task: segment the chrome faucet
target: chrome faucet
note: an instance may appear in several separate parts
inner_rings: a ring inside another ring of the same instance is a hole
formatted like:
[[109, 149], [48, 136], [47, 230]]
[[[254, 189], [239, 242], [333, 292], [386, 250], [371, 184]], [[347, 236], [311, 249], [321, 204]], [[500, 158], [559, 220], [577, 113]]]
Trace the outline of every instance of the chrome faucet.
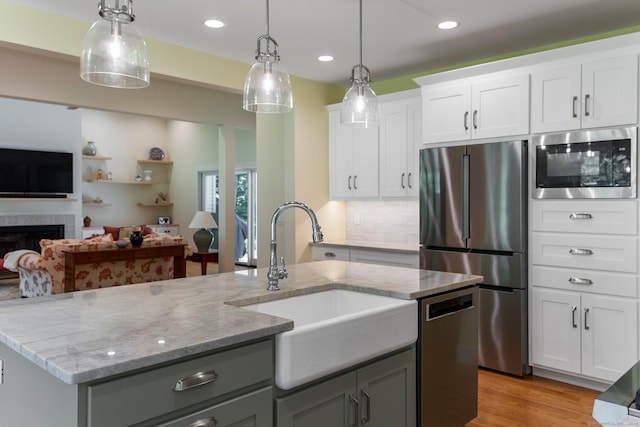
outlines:
[[271, 220], [270, 243], [270, 265], [268, 273], [268, 286], [267, 290], [271, 291], [275, 291], [279, 290], [278, 283], [279, 279], [288, 278], [284, 257], [281, 257], [282, 269], [278, 269], [277, 261], [276, 248], [277, 244], [276, 239], [276, 223], [278, 218], [281, 213], [289, 208], [294, 207], [303, 209], [310, 217], [312, 225], [313, 241], [316, 243], [323, 241], [323, 235], [314, 212], [308, 205], [298, 202], [293, 201], [284, 203], [277, 208], [274, 213]]

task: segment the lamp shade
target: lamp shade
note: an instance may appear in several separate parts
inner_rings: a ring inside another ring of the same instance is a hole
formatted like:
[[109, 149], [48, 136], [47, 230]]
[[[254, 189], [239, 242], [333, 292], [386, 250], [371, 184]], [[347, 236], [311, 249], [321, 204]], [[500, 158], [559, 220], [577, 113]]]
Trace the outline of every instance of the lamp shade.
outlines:
[[128, 89], [143, 88], [149, 85], [150, 78], [147, 48], [145, 41], [128, 18], [115, 14], [107, 14], [92, 25], [85, 37], [83, 42], [81, 56], [80, 77], [87, 82], [103, 86]]
[[203, 211], [198, 211], [193, 218], [188, 228], [192, 229], [209, 228], [219, 228], [213, 217], [209, 212]]
[[189, 225], [190, 229], [199, 229], [194, 233], [193, 238], [195, 244], [198, 252], [208, 252], [213, 239], [213, 234], [207, 229], [214, 228], [218, 228], [217, 224], [210, 213], [205, 211], [198, 211]]

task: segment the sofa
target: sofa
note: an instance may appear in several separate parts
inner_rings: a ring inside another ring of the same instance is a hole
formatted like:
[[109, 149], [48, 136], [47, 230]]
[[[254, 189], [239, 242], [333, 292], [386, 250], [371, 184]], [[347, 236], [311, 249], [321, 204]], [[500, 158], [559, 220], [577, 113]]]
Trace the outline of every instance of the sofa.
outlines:
[[[4, 258], [4, 267], [19, 273], [20, 281], [20, 290], [22, 297], [31, 297], [63, 293], [65, 289], [65, 251], [96, 251], [116, 248], [112, 234], [108, 233], [86, 239], [64, 239], [54, 240], [44, 239], [40, 241], [41, 253], [28, 250], [21, 250], [7, 253]], [[169, 257], [141, 259], [122, 261], [112, 261], [80, 265], [76, 267], [73, 290], [76, 291], [171, 279], [174, 273], [173, 258]], [[170, 236], [153, 233], [145, 236], [141, 247], [185, 244], [185, 258], [192, 253], [187, 241], [181, 236]]]

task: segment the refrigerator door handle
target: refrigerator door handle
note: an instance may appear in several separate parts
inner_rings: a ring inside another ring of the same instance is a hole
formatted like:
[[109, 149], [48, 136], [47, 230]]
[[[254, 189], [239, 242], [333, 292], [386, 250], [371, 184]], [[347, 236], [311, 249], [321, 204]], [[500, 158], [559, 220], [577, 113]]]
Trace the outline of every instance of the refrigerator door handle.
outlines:
[[468, 239], [470, 236], [470, 208], [469, 204], [470, 196], [470, 157], [467, 153], [462, 156], [462, 239]]

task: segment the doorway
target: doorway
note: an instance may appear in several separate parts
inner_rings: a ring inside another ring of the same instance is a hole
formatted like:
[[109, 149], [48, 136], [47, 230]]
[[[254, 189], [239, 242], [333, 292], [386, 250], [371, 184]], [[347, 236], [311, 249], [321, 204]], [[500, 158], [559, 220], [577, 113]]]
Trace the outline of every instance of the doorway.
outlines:
[[[257, 174], [256, 168], [243, 168], [235, 170], [235, 188], [234, 192], [235, 206], [235, 245], [234, 264], [252, 266], [257, 266]], [[218, 223], [219, 201], [219, 176], [217, 170], [199, 172], [200, 192], [198, 202], [200, 209], [211, 213]], [[218, 232], [213, 230], [214, 240], [211, 247], [217, 249]]]

